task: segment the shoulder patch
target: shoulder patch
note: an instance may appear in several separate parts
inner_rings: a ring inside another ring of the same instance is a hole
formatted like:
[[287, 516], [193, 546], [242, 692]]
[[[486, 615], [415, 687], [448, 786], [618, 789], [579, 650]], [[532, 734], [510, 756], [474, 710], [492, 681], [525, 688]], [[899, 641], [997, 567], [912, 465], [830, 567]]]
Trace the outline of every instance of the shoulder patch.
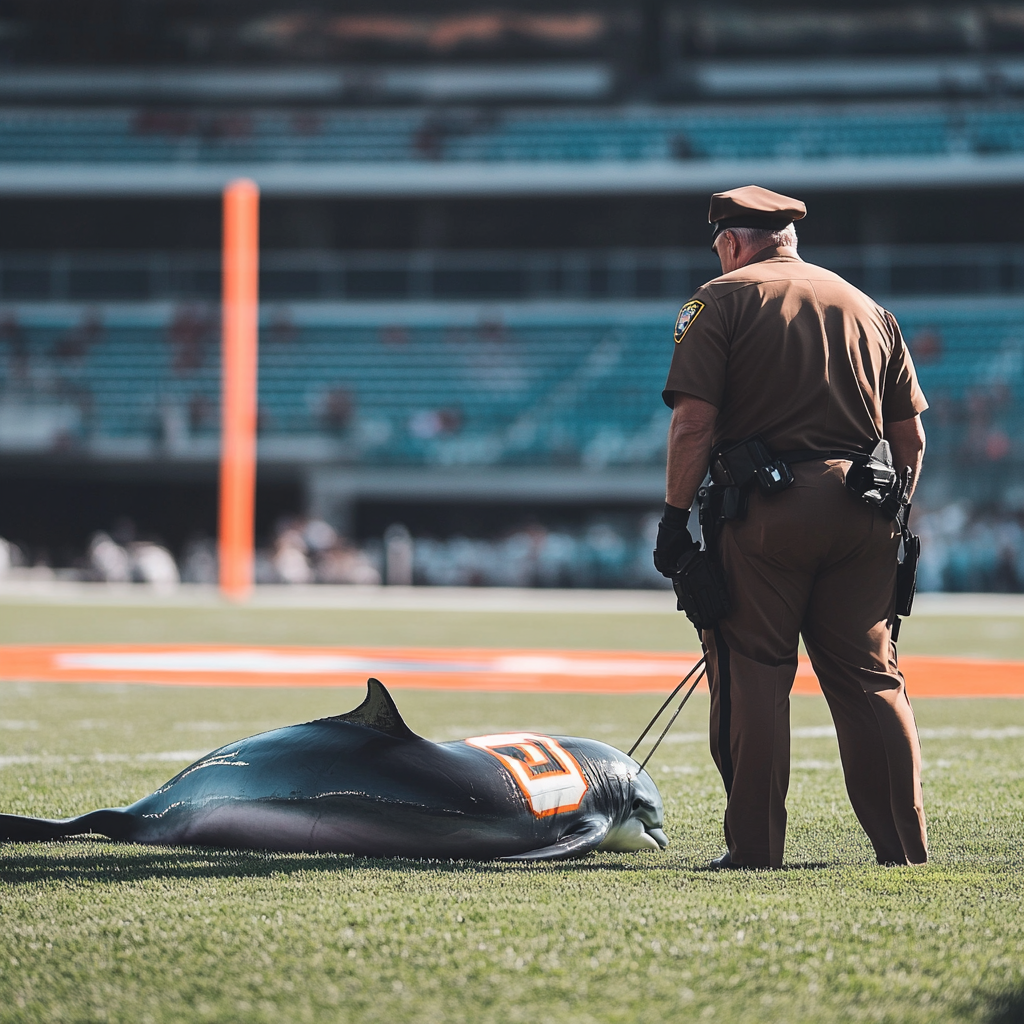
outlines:
[[703, 309], [705, 304], [698, 300], [691, 300], [682, 306], [676, 321], [674, 335], [674, 339], [677, 344], [682, 340], [692, 323]]

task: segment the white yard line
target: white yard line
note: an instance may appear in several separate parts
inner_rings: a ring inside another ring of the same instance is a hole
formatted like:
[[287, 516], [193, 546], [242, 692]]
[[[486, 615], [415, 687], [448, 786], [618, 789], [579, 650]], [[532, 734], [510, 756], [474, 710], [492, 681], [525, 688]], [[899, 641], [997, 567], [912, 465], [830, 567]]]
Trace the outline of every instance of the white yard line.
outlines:
[[182, 762], [184, 766], [205, 756], [209, 751], [175, 751], [135, 754], [113, 753], [96, 753], [89, 755], [0, 755], [0, 768], [4, 768], [17, 766], [103, 763], [169, 763]]

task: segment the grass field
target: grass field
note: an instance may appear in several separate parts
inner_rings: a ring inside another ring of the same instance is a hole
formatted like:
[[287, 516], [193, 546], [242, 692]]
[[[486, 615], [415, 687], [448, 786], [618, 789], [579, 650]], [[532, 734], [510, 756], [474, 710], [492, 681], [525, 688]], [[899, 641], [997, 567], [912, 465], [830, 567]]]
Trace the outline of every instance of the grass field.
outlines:
[[[222, 643], [320, 645], [360, 645], [590, 648], [663, 651], [697, 649], [696, 635], [682, 615], [655, 614], [442, 612], [436, 611], [398, 612], [292, 608], [181, 607], [143, 604], [120, 606], [0, 603], [0, 644], [66, 643]], [[915, 616], [903, 622], [900, 650], [904, 653], [1024, 660], [1024, 616], [960, 617]]]
[[[662, 854], [597, 855], [580, 862], [549, 865], [458, 864], [130, 847], [98, 842], [0, 846], [0, 1021], [420, 1022], [845, 1021], [1024, 1021], [1024, 700], [918, 701], [933, 859], [924, 869], [879, 869], [848, 805], [822, 699], [794, 698], [794, 758], [786, 871], [713, 874], [704, 865], [721, 850], [722, 787], [706, 750], [706, 699], [695, 697], [652, 767], [665, 800], [670, 847]], [[347, 689], [246, 689], [0, 684], [0, 810], [50, 816], [129, 802], [165, 781], [196, 753], [258, 730], [348, 709], [361, 695]], [[61, 607], [8, 605], [0, 610], [0, 642], [179, 641], [545, 646], [670, 650], [694, 646], [682, 617]], [[627, 747], [656, 704], [650, 697], [452, 693], [404, 690], [397, 697], [409, 725], [435, 740], [513, 728], [588, 735]], [[909, 652], [1024, 658], [1024, 620], [921, 619], [907, 622], [901, 648]]]

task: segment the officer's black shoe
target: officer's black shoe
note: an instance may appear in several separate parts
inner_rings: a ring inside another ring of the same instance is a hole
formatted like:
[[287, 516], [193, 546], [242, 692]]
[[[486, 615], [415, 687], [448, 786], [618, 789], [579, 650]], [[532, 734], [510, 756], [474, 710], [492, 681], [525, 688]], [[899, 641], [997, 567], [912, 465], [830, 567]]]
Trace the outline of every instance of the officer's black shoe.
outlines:
[[742, 870], [744, 866], [733, 863], [729, 851], [726, 851], [725, 853], [711, 861], [709, 867], [712, 870]]

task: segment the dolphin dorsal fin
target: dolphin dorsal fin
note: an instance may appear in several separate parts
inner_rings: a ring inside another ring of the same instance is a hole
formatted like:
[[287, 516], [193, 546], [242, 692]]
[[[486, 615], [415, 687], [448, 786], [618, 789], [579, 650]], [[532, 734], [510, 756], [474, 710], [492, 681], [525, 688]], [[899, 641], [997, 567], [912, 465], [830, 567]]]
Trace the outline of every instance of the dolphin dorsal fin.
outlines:
[[395, 738], [410, 739], [419, 739], [403, 720], [391, 695], [380, 681], [370, 677], [367, 681], [367, 694], [362, 703], [355, 709], [347, 713], [331, 717], [331, 721], [348, 723], [370, 728]]

